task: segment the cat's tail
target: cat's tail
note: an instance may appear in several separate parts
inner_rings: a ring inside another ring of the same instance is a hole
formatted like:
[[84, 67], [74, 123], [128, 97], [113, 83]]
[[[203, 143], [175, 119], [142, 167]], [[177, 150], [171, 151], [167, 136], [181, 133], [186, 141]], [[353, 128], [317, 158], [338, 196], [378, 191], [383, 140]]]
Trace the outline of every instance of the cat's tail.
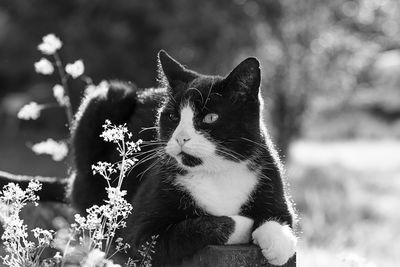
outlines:
[[[89, 207], [95, 204], [101, 205], [106, 197], [106, 191], [107, 183], [105, 179], [99, 175], [94, 175], [91, 166], [99, 161], [112, 163], [119, 162], [120, 158], [113, 143], [106, 143], [100, 136], [103, 130], [102, 126], [107, 119], [114, 125], [120, 125], [126, 123], [130, 131], [134, 133], [134, 138], [137, 138], [141, 128], [147, 125], [152, 125], [154, 118], [151, 112], [152, 109], [146, 108], [147, 102], [140, 100], [139, 91], [133, 84], [119, 82], [110, 82], [108, 85], [98, 89], [84, 98], [76, 116], [75, 122], [73, 126], [72, 142], [74, 163], [74, 167], [76, 174], [75, 180], [71, 185], [71, 201], [74, 207], [83, 212]], [[124, 185], [129, 187], [129, 193], [133, 191], [137, 186], [135, 179], [125, 179]], [[144, 121], [152, 118], [147, 124]]]
[[93, 92], [86, 95], [83, 99], [74, 120], [72, 128], [71, 148], [73, 161], [73, 172], [71, 176], [66, 178], [21, 175], [0, 171], [0, 190], [9, 183], [17, 183], [23, 190], [27, 187], [30, 181], [37, 180], [42, 184], [42, 189], [36, 193], [40, 197], [40, 201], [53, 201], [73, 204], [79, 211], [83, 211], [94, 204], [101, 204], [106, 197], [105, 193], [106, 181], [98, 176], [93, 176], [91, 166], [99, 161], [114, 162], [118, 160], [113, 159], [116, 155], [111, 152], [114, 148], [112, 144], [106, 143], [100, 138], [102, 127], [106, 119], [110, 120], [113, 124], [125, 124], [133, 113], [138, 102], [135, 86], [126, 83], [118, 82], [111, 82], [104, 86], [100, 86]]
[[[105, 142], [100, 136], [103, 130], [102, 125], [109, 119], [113, 125], [126, 124], [136, 139], [151, 140], [155, 138], [154, 121], [157, 108], [159, 101], [158, 97], [163, 95], [164, 90], [152, 89], [139, 90], [132, 84], [117, 82], [111, 82], [104, 86], [100, 86], [93, 92], [85, 96], [76, 115], [72, 128], [72, 135], [71, 142], [73, 161], [73, 174], [67, 178], [16, 175], [0, 171], [0, 189], [5, 185], [11, 182], [19, 184], [22, 188], [26, 188], [31, 180], [36, 179], [42, 183], [42, 189], [37, 193], [42, 201], [54, 201], [70, 203], [79, 211], [84, 213], [86, 209], [96, 204], [101, 205], [106, 196], [107, 181], [99, 175], [93, 175], [91, 166], [99, 161], [115, 163], [120, 160], [114, 144]], [[134, 194], [140, 182], [136, 177], [137, 173], [142, 172], [148, 165], [143, 164], [130, 173], [123, 185], [128, 191], [128, 199]]]
[[47, 177], [39, 176], [35, 176], [19, 175], [11, 174], [0, 170], [0, 189], [9, 183], [14, 183], [19, 185], [23, 190], [27, 187], [30, 181], [34, 180], [38, 180], [42, 185], [42, 189], [35, 194], [40, 197], [40, 201], [54, 201], [58, 202], [67, 203], [68, 201], [66, 194], [67, 189], [68, 185], [68, 178]]

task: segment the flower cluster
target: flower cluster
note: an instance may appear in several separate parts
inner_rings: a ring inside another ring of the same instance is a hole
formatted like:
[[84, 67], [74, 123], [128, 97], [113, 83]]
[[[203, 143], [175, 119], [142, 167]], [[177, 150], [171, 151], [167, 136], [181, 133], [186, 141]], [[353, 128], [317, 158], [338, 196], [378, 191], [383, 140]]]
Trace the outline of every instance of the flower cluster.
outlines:
[[[28, 241], [28, 232], [27, 227], [19, 216], [20, 211], [27, 203], [32, 202], [36, 204], [39, 198], [35, 193], [41, 189], [41, 183], [32, 180], [24, 191], [14, 183], [7, 184], [0, 193], [0, 216], [5, 230], [2, 237], [7, 255], [2, 258], [5, 265], [15, 267], [24, 267], [53, 266], [62, 267], [67, 266], [104, 267], [122, 267], [112, 262], [111, 258], [118, 252], [126, 251], [129, 247], [120, 237], [115, 239], [116, 231], [126, 226], [126, 220], [132, 211], [132, 205], [124, 199], [128, 192], [121, 189], [123, 180], [128, 172], [138, 160], [134, 157], [141, 149], [142, 140], [131, 141], [132, 135], [125, 124], [116, 126], [106, 119], [101, 136], [104, 141], [116, 144], [118, 153], [123, 158], [117, 163], [100, 162], [92, 166], [93, 175], [100, 174], [107, 182], [106, 192], [107, 196], [103, 205], [95, 205], [88, 209], [85, 217], [75, 214], [75, 223], [55, 233], [44, 229], [36, 228], [30, 231], [37, 242]], [[53, 62], [44, 57], [34, 64], [36, 72], [45, 75], [52, 75], [57, 67], [62, 82], [53, 86], [53, 94], [57, 104], [66, 110], [69, 126], [72, 121], [72, 113], [67, 80], [71, 78], [80, 78], [86, 82], [85, 94], [88, 94], [96, 90], [107, 90], [109, 86], [108, 82], [103, 81], [97, 86], [93, 84], [91, 79], [83, 74], [85, 69], [82, 59], [63, 66], [57, 51], [63, 46], [61, 40], [53, 34], [49, 34], [43, 37], [42, 43], [38, 45], [38, 49], [45, 56], [53, 56]], [[32, 146], [32, 151], [37, 154], [47, 154], [52, 156], [53, 160], [59, 161], [66, 157], [68, 150], [67, 144], [49, 138]], [[54, 106], [50, 104], [39, 104], [32, 102], [23, 107], [18, 114], [18, 118], [26, 120], [35, 120], [39, 118], [42, 110]], [[151, 266], [151, 255], [154, 251], [154, 245], [157, 237], [152, 237], [151, 241], [143, 245], [139, 253], [143, 257], [142, 261], [129, 260], [126, 266]], [[50, 246], [60, 249], [52, 258], [40, 262], [43, 251]]]
[[[62, 245], [64, 253], [64, 257], [83, 257], [82, 266], [117, 266], [110, 261], [110, 258], [118, 252], [125, 251], [129, 248], [128, 244], [124, 243], [122, 238], [118, 238], [114, 240], [117, 230], [126, 227], [126, 220], [132, 211], [132, 206], [125, 198], [127, 191], [121, 189], [122, 183], [127, 171], [132, 167], [137, 160], [132, 156], [140, 150], [141, 139], [137, 142], [129, 141], [133, 136], [128, 130], [126, 125], [113, 125], [108, 119], [103, 126], [103, 131], [100, 136], [107, 142], [115, 143], [122, 160], [117, 163], [99, 162], [95, 165], [92, 165], [93, 175], [98, 174], [102, 176], [107, 182], [107, 187], [105, 188], [107, 195], [103, 205], [94, 205], [86, 210], [87, 214], [85, 217], [78, 214], [75, 215], [75, 223], [71, 224], [70, 238]], [[140, 262], [131, 260], [128, 266], [151, 266], [152, 242], [143, 246], [143, 256], [147, 259]], [[112, 181], [117, 181], [116, 187]], [[81, 255], [83, 250], [85, 256]], [[151, 247], [148, 250], [147, 245]]]
[[62, 47], [62, 43], [60, 39], [53, 34], [48, 34], [42, 38], [42, 43], [38, 45], [38, 50], [42, 52], [43, 54], [47, 55], [51, 55], [55, 54], [57, 50], [58, 50]]
[[[87, 84], [87, 88], [94, 86], [91, 79], [87, 76], [83, 77], [85, 69], [84, 64], [82, 60], [78, 60], [73, 63], [66, 64], [64, 68], [58, 53], [62, 46], [61, 40], [55, 34], [48, 34], [42, 38], [42, 43], [39, 44], [37, 48], [44, 56], [39, 61], [34, 63], [35, 71], [40, 74], [47, 75], [51, 75], [57, 69], [60, 76], [61, 84], [57, 84], [53, 86], [52, 91], [57, 104], [52, 103], [46, 104], [39, 104], [35, 102], [31, 102], [21, 108], [17, 115], [19, 119], [26, 120], [35, 120], [39, 118], [44, 109], [56, 107], [58, 106], [64, 108], [66, 112], [69, 126], [72, 124], [73, 113], [72, 112], [68, 87], [68, 80], [71, 76], [74, 79], [81, 77]], [[52, 156], [53, 160], [58, 161], [62, 160], [68, 153], [68, 148], [65, 142], [59, 142], [49, 139], [47, 141], [41, 142], [32, 146], [32, 150], [37, 154], [48, 154]], [[50, 56], [50, 58], [45, 58]]]
[[60, 161], [64, 159], [67, 156], [68, 152], [68, 148], [66, 143], [62, 141], [56, 141], [50, 138], [49, 138], [45, 141], [44, 141], [37, 143], [32, 146], [32, 151], [37, 154], [47, 154], [51, 156], [54, 161]]
[[117, 170], [115, 169], [113, 164], [106, 162], [102, 162], [98, 161], [96, 165], [92, 165], [92, 167], [93, 175], [98, 174], [99, 174], [103, 177], [108, 181], [112, 180], [111, 179], [111, 175], [117, 172]]
[[102, 80], [97, 86], [93, 84], [89, 84], [85, 89], [85, 95], [88, 95], [94, 93], [96, 91], [103, 91], [103, 92], [108, 90], [109, 86], [109, 82]]
[[35, 120], [39, 118], [40, 116], [41, 110], [44, 108], [43, 105], [40, 105], [35, 102], [30, 102], [30, 103], [24, 106], [20, 110], [17, 115], [18, 118], [20, 119], [27, 120], [31, 120], [29, 119]]
[[137, 142], [129, 141], [124, 142], [126, 138], [131, 139], [133, 135], [129, 132], [126, 124], [122, 125], [117, 125], [119, 126], [112, 125], [110, 120], [106, 120], [102, 127], [103, 127], [103, 131], [100, 137], [102, 137], [104, 141], [116, 143], [118, 146], [117, 150], [121, 156], [125, 155], [126, 156], [131, 156], [135, 153], [141, 151], [140, 146], [143, 142], [140, 138]]
[[[76, 215], [75, 218], [76, 224], [72, 225], [76, 232], [88, 233], [91, 238], [90, 245], [90, 249], [100, 249], [109, 255], [113, 240], [116, 231], [126, 226], [125, 221], [131, 212], [132, 208], [131, 204], [126, 201], [123, 197], [128, 193], [124, 190], [121, 190], [121, 185], [126, 173], [133, 165], [136, 159], [127, 157], [133, 154], [133, 151], [139, 151], [140, 147], [141, 141], [136, 142], [128, 141], [132, 136], [125, 125], [114, 126], [108, 119], [103, 126], [103, 131], [100, 136], [107, 142], [112, 142], [117, 144], [117, 149], [122, 159], [120, 163], [99, 162], [95, 165], [92, 165], [93, 174], [99, 174], [107, 181], [108, 187], [106, 188], [107, 194], [107, 198], [104, 205], [98, 206], [96, 205], [88, 209], [86, 218]], [[118, 240], [115, 253], [129, 247], [126, 245], [122, 245], [121, 239]], [[117, 186], [113, 186], [111, 176], [119, 172]]]
[[148, 241], [144, 244], [143, 244], [139, 250], [139, 254], [141, 255], [142, 259], [140, 265], [143, 266], [151, 266], [152, 257], [151, 255], [155, 253], [154, 249], [158, 235], [154, 235], [156, 236], [152, 236], [150, 241]]
[[103, 131], [100, 137], [102, 137], [104, 141], [109, 142], [119, 143], [125, 139], [125, 135], [128, 135], [129, 139], [132, 136], [128, 131], [126, 124], [117, 126], [113, 125], [112, 125], [110, 120], [106, 120], [102, 127], [103, 127]]
[[53, 88], [53, 94], [56, 100], [60, 106], [67, 106], [68, 104], [68, 97], [66, 94], [63, 86], [59, 84], [56, 84]]
[[71, 77], [75, 79], [82, 75], [84, 72], [84, 65], [82, 60], [78, 60], [73, 63], [67, 64], [65, 68], [66, 73], [68, 73]]
[[46, 75], [50, 75], [53, 74], [54, 70], [54, 66], [53, 65], [49, 60], [45, 58], [41, 58], [39, 61], [34, 63], [34, 67], [36, 72], [40, 74]]
[[82, 265], [82, 267], [122, 267], [118, 264], [115, 264], [110, 260], [106, 258], [106, 253], [98, 249], [95, 249], [91, 251], [90, 252], [85, 260]]
[[[94, 249], [99, 249], [103, 251], [108, 255], [111, 251], [115, 234], [117, 230], [125, 227], [126, 225], [125, 221], [131, 212], [133, 207], [123, 198], [126, 193], [125, 191], [121, 191], [116, 188], [108, 188], [108, 199], [104, 201], [107, 203], [100, 206], [95, 205], [88, 209], [87, 210], [87, 216], [83, 217], [78, 214], [75, 215], [75, 223], [71, 225], [75, 234], [79, 233], [83, 235], [80, 238], [81, 243], [86, 243], [89, 252]], [[117, 250], [125, 249], [129, 246], [121, 246], [120, 241], [116, 247]]]
[[4, 234], [0, 237], [3, 241], [7, 255], [3, 257], [1, 257], [5, 265], [16, 267], [31, 266], [39, 266], [40, 257], [45, 248], [48, 248], [53, 239], [53, 231], [45, 230], [38, 228], [32, 230], [33, 235], [37, 242], [28, 241], [28, 236], [27, 227], [19, 216], [20, 211], [27, 203], [32, 202], [37, 204], [38, 198], [35, 193], [41, 189], [41, 184], [37, 181], [30, 181], [26, 190], [22, 190], [18, 185], [11, 183], [3, 187], [3, 191], [0, 191], [0, 204], [1, 208], [0, 217], [2, 221], [4, 229]]
[[[22, 190], [19, 185], [14, 183], [10, 183], [4, 186], [2, 191], [0, 191], [0, 205], [3, 209], [0, 213], [0, 219], [3, 221], [7, 221], [11, 219], [15, 215], [19, 214], [20, 210], [27, 204], [25, 203], [31, 202], [36, 203], [40, 198], [34, 194], [41, 189], [41, 185], [38, 181], [34, 180], [34, 181], [29, 182], [28, 186], [26, 190]], [[6, 212], [4, 210], [4, 207], [7, 207]]]
[[[58, 68], [62, 67], [57, 51], [62, 47], [62, 43], [60, 39], [53, 34], [48, 34], [42, 38], [42, 43], [38, 45], [38, 50], [42, 52], [45, 55], [50, 56], [54, 56], [55, 64]], [[82, 60], [78, 60], [73, 63], [66, 64], [65, 69], [58, 69], [62, 72], [64, 71], [74, 79], [78, 78], [79, 76], [83, 75], [85, 68]], [[45, 75], [52, 75], [55, 69], [53, 63], [44, 57], [34, 64], [36, 72]]]
[[[11, 183], [5, 186], [0, 194], [1, 213], [5, 229], [2, 239], [6, 248], [7, 255], [2, 258], [4, 263], [9, 266], [30, 266], [35, 267], [40, 265], [40, 256], [46, 247], [53, 246], [62, 250], [62, 254], [57, 252], [52, 259], [47, 260], [49, 266], [58, 266], [63, 267], [66, 263], [89, 267], [122, 267], [112, 262], [111, 258], [117, 253], [129, 249], [129, 245], [123, 242], [122, 238], [115, 238], [116, 231], [126, 226], [126, 220], [132, 211], [132, 205], [124, 199], [128, 191], [120, 189], [126, 173], [136, 161], [135, 157], [127, 158], [140, 150], [141, 141], [135, 142], [128, 140], [133, 137], [125, 125], [116, 126], [107, 120], [103, 126], [104, 130], [101, 135], [105, 141], [117, 144], [117, 149], [122, 157], [121, 162], [112, 164], [105, 162], [100, 162], [92, 167], [94, 174], [99, 174], [106, 179], [108, 185], [105, 189], [108, 196], [103, 205], [95, 205], [87, 209], [87, 215], [84, 217], [78, 214], [75, 215], [75, 223], [71, 224], [70, 229], [58, 232], [54, 239], [54, 232], [37, 228], [32, 230], [33, 235], [37, 242], [28, 241], [28, 234], [27, 227], [19, 217], [20, 210], [29, 202], [35, 202], [40, 199], [34, 194], [41, 189], [41, 184], [36, 181], [30, 182], [26, 190], [22, 190], [18, 185]], [[144, 243], [139, 252], [143, 260], [129, 260], [126, 266], [150, 266], [157, 236], [153, 236], [151, 241]], [[50, 153], [56, 141], [48, 141], [32, 149], [45, 153]], [[113, 186], [111, 176], [119, 172], [117, 186]]]
[[[69, 94], [68, 93], [68, 78], [71, 77], [75, 79], [83, 76], [85, 68], [82, 60], [78, 60], [73, 63], [66, 64], [64, 68], [57, 51], [61, 49], [62, 43], [60, 39], [53, 34], [48, 34], [42, 38], [42, 43], [38, 45], [38, 50], [43, 53], [44, 56], [52, 56], [53, 60], [52, 61], [45, 57], [40, 58], [40, 60], [34, 63], [35, 72], [45, 75], [50, 75], [54, 73], [55, 69], [58, 69], [62, 85], [56, 84], [53, 88], [53, 94], [57, 102], [60, 106], [65, 108], [69, 119], [68, 123], [71, 124], [72, 117], [72, 113]], [[18, 118], [26, 120], [31, 119], [35, 120], [35, 119], [39, 118], [41, 110], [49, 107], [54, 107], [51, 105], [39, 105], [32, 101], [31, 103], [23, 107], [19, 113]], [[90, 86], [92, 85], [91, 79], [87, 77], [83, 80]]]
[[111, 164], [102, 162], [98, 162], [98, 164], [92, 166], [93, 174], [100, 173], [108, 182], [110, 179], [110, 175], [118, 170], [120, 174], [119, 177], [118, 187], [121, 187], [122, 180], [125, 176], [126, 172], [131, 169], [138, 160], [134, 157], [135, 153], [140, 152], [141, 150], [140, 146], [143, 142], [140, 138], [137, 142], [129, 141], [132, 137], [132, 133], [129, 132], [126, 124], [116, 126], [112, 124], [110, 120], [106, 120], [102, 127], [103, 127], [103, 131], [100, 137], [102, 137], [104, 141], [109, 142], [115, 143], [117, 146], [117, 150], [119, 154], [122, 158], [122, 162], [115, 164]]

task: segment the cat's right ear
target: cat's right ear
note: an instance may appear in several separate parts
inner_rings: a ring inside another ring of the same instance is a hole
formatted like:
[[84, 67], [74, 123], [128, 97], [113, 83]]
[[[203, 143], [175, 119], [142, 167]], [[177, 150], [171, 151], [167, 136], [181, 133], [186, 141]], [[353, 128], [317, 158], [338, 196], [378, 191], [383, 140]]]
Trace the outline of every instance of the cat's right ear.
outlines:
[[257, 100], [258, 96], [261, 79], [260, 65], [259, 61], [255, 58], [250, 57], [246, 59], [239, 64], [225, 79], [227, 83], [227, 87], [230, 92], [232, 101], [242, 100], [249, 99]]
[[187, 83], [193, 80], [197, 76], [195, 72], [187, 69], [163, 50], [160, 50], [158, 54], [158, 76], [160, 82], [162, 86], [165, 86], [173, 89], [177, 87], [182, 84]]

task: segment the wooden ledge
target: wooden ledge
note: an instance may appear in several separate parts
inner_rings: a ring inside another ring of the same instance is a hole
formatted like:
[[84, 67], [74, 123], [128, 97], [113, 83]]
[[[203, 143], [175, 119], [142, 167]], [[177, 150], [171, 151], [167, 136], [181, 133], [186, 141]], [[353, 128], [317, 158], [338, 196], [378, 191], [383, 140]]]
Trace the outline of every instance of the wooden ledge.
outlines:
[[[184, 260], [181, 265], [171, 266], [167, 267], [181, 267], [185, 266], [196, 267], [273, 267], [274, 265], [269, 264], [265, 259], [262, 254], [260, 250], [257, 246], [234, 245], [230, 246], [209, 246], [196, 253], [192, 258]], [[296, 267], [296, 254], [283, 267]]]

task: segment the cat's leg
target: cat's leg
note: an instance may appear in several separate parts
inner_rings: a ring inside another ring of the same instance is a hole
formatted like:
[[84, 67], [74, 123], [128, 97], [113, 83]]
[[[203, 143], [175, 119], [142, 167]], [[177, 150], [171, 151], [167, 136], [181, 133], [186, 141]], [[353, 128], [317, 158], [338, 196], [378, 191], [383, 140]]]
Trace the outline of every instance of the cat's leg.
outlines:
[[259, 246], [263, 254], [269, 263], [276, 265], [283, 265], [296, 253], [297, 238], [292, 228], [295, 222], [295, 213], [292, 207], [292, 203], [289, 198], [285, 195], [281, 174], [278, 168], [268, 168], [263, 171], [261, 179], [263, 179], [256, 191], [253, 192], [252, 199], [249, 209], [244, 211], [244, 214], [254, 219], [254, 230], [252, 234], [253, 243]]
[[[157, 222], [151, 223], [153, 226], [148, 225], [140, 230], [142, 237], [136, 247], [148, 240], [150, 236], [158, 234], [159, 236], [156, 241], [155, 252], [153, 258], [153, 262], [156, 266], [164, 264], [177, 264], [181, 262], [183, 258], [189, 257], [201, 249], [209, 245], [219, 245], [249, 243], [251, 236], [251, 231], [253, 223], [251, 219], [240, 216], [203, 216], [195, 218], [187, 219], [175, 224], [166, 226], [165, 228], [155, 230]], [[143, 232], [144, 229], [148, 229], [148, 233]]]
[[154, 264], [175, 263], [179, 263], [183, 258], [191, 256], [199, 250], [209, 245], [223, 245], [227, 243], [234, 230], [234, 220], [228, 217], [203, 216], [198, 218], [188, 219], [167, 228], [164, 232], [159, 235], [155, 251], [154, 260]]
[[254, 222], [251, 218], [246, 217], [238, 215], [234, 215], [236, 216], [230, 216], [230, 217], [234, 222], [234, 226], [233, 230], [225, 244], [229, 245], [238, 244], [245, 244], [250, 242], [251, 240], [251, 234]]
[[292, 230], [288, 225], [282, 224], [276, 221], [270, 220], [272, 221], [267, 221], [260, 225], [252, 234], [253, 242], [260, 247], [262, 252], [264, 256], [271, 264], [280, 266], [286, 263], [295, 253], [296, 249], [297, 239]]

